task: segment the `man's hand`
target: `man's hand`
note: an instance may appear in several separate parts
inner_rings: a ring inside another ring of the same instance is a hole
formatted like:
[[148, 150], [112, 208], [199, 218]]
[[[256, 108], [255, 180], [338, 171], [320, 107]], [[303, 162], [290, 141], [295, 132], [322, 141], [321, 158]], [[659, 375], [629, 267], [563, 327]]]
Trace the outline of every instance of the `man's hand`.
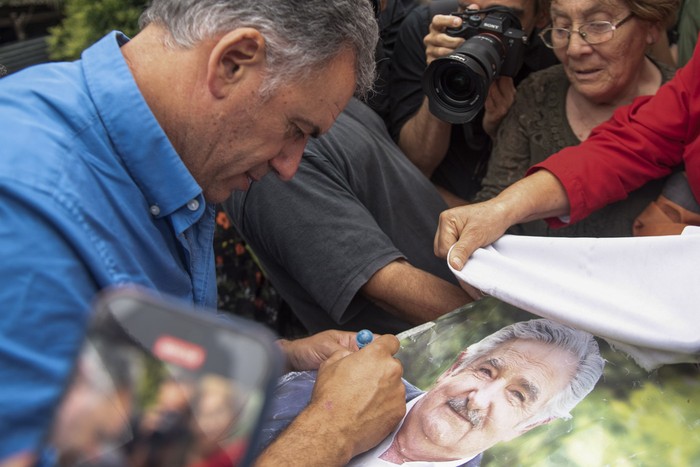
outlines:
[[278, 345], [281, 347], [287, 358], [289, 371], [315, 370], [334, 353], [344, 350], [348, 352], [358, 350], [355, 339], [356, 333], [336, 330], [330, 330], [321, 332], [306, 338], [291, 341], [284, 339], [278, 340]]
[[495, 137], [498, 127], [512, 105], [515, 99], [516, 91], [512, 78], [501, 76], [496, 81], [491, 84], [485, 103], [485, 112], [482, 124], [485, 131], [491, 138]]
[[438, 228], [434, 244], [435, 255], [445, 258], [454, 244], [448, 260], [452, 267], [458, 270], [462, 269], [467, 260], [476, 249], [490, 244], [501, 236], [510, 225], [500, 211], [499, 205], [490, 200], [485, 202], [458, 207], [444, 211], [440, 214]]
[[343, 420], [346, 427], [343, 432], [355, 434], [351, 437], [354, 442], [353, 456], [374, 447], [394, 429], [405, 413], [405, 388], [401, 380], [403, 370], [400, 362], [392, 357], [400, 347], [398, 341], [394, 335], [385, 335], [377, 338], [360, 351], [349, 355], [342, 351], [338, 352], [321, 365], [313, 392], [310, 405], [339, 421]]
[[426, 62], [429, 64], [436, 59], [447, 55], [451, 53], [464, 42], [463, 38], [449, 36], [444, 32], [448, 28], [453, 28], [461, 26], [462, 22], [461, 18], [457, 16], [445, 15], [435, 15], [433, 18], [429, 28], [429, 33], [424, 38], [424, 43], [426, 47]]
[[448, 260], [454, 269], [461, 270], [468, 259], [477, 248], [487, 246], [502, 236], [511, 225], [534, 220], [565, 215], [569, 212], [569, 204], [567, 194], [563, 186], [555, 176], [546, 170], [539, 170], [508, 187], [496, 197], [485, 202], [468, 205], [447, 210], [441, 213], [434, 243], [434, 251], [437, 256], [445, 258], [452, 247]]
[[402, 373], [401, 363], [392, 356], [399, 350], [399, 343], [395, 336], [385, 335], [378, 337], [361, 350], [354, 352], [342, 348], [320, 365], [310, 404], [292, 423], [273, 444], [266, 449], [256, 463], [257, 467], [288, 465], [325, 466], [345, 465], [353, 457], [375, 446], [395, 428], [405, 413], [405, 389], [401, 379]]

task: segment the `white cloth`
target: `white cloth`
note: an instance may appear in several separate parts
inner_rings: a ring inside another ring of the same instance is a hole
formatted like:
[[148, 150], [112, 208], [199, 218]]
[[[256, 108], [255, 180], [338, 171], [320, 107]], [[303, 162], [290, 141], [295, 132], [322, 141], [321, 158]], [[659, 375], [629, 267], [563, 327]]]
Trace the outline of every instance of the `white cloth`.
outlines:
[[700, 227], [687, 227], [680, 236], [614, 238], [558, 238], [505, 235], [490, 246], [476, 250], [461, 272], [451, 269], [457, 277], [487, 294], [537, 315], [582, 329], [607, 340], [612, 346], [629, 354], [641, 366], [649, 370], [664, 364], [700, 361], [700, 284], [697, 273], [700, 269]]

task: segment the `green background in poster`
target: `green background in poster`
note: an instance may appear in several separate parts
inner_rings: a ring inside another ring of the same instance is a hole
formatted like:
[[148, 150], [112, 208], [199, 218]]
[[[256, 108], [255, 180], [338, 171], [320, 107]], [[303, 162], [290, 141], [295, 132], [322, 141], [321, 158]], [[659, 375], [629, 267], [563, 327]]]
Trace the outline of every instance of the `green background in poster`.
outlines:
[[[602, 356], [607, 360], [603, 375], [593, 391], [571, 412], [573, 418], [569, 420], [556, 420], [547, 425], [537, 428], [509, 442], [496, 445], [484, 454], [482, 465], [535, 466], [700, 466], [700, 368], [690, 364], [668, 365], [651, 372], [645, 371], [624, 353], [613, 350], [604, 340], [598, 339]], [[538, 317], [493, 298], [486, 298], [456, 310], [435, 321], [400, 334], [401, 349], [397, 355], [404, 365], [404, 378], [422, 389], [428, 389], [440, 374], [451, 365], [462, 349], [509, 324]]]

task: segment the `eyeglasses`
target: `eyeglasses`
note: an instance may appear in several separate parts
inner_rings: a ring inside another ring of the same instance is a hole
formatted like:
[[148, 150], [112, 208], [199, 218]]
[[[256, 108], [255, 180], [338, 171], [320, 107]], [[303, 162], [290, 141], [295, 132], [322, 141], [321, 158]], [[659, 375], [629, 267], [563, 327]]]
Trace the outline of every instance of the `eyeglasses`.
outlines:
[[578, 33], [585, 42], [591, 45], [595, 45], [609, 41], [614, 37], [614, 31], [634, 16], [631, 12], [629, 15], [615, 24], [608, 21], [595, 21], [583, 24], [576, 30], [550, 27], [542, 30], [539, 34], [545, 45], [550, 48], [555, 49], [567, 47], [572, 33]]

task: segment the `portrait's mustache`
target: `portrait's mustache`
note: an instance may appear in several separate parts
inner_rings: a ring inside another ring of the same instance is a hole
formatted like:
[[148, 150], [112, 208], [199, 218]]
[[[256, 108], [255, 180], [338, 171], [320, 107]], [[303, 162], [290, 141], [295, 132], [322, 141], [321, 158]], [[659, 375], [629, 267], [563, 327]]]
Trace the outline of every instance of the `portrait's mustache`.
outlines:
[[483, 414], [477, 409], [468, 409], [469, 398], [463, 398], [461, 399], [452, 399], [448, 400], [448, 404], [452, 410], [453, 410], [468, 421], [474, 428], [479, 428], [483, 422], [484, 418]]

